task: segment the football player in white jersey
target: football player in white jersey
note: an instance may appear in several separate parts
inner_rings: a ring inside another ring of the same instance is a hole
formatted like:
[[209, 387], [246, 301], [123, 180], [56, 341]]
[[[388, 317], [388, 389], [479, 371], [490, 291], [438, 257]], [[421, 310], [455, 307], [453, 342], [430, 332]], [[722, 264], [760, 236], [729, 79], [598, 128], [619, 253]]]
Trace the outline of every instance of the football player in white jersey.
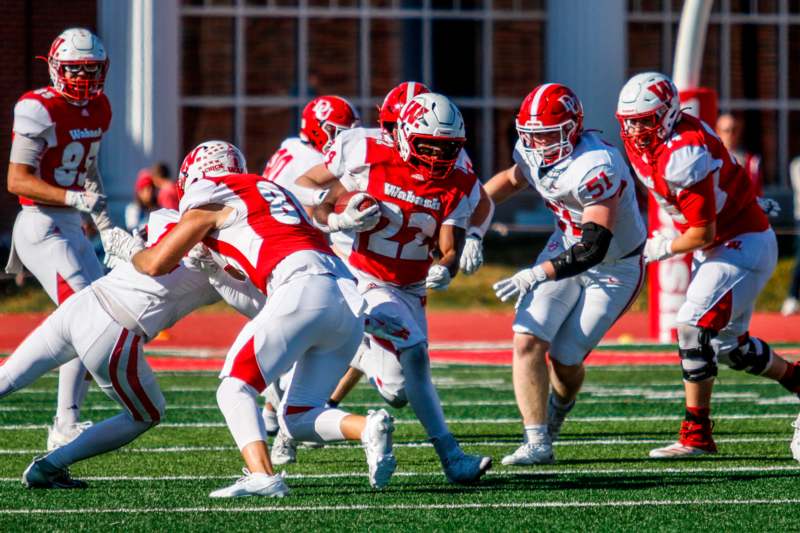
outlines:
[[[602, 141], [596, 133], [583, 131], [583, 109], [578, 97], [566, 86], [550, 83], [537, 87], [523, 101], [516, 121], [519, 138], [514, 151], [514, 165], [494, 176], [485, 187], [495, 202], [501, 202], [520, 190], [533, 186], [556, 216], [556, 228], [534, 265], [493, 285], [497, 295], [503, 302], [517, 297], [513, 344], [513, 380], [516, 399], [524, 423], [524, 444], [502, 460], [506, 466], [554, 463], [552, 444], [557, 438], [564, 419], [573, 406], [584, 377], [583, 361], [617, 319], [626, 311], [639, 292], [644, 276], [642, 254], [646, 231], [636, 203], [632, 178], [619, 151]], [[551, 363], [549, 369], [545, 357], [548, 352]]]
[[[170, 272], [158, 277], [150, 277], [137, 272], [130, 263], [121, 262], [108, 274], [72, 296], [26, 338], [0, 369], [0, 398], [25, 387], [50, 369], [76, 359], [81, 360], [102, 390], [122, 407], [122, 412], [86, 429], [72, 441], [33, 461], [23, 475], [23, 483], [30, 488], [85, 488], [85, 482], [71, 478], [67, 467], [76, 462], [119, 448], [157, 424], [164, 414], [165, 402], [155, 377], [143, 355], [143, 344], [193, 310], [219, 300], [221, 293], [229, 303], [248, 316], [254, 316], [263, 305], [263, 295], [222, 273], [211, 272], [199, 258], [186, 258]], [[154, 243], [178, 222], [177, 211], [160, 210], [151, 214], [148, 225], [148, 242]], [[115, 241], [127, 245], [129, 250], [139, 244], [117, 227]]]

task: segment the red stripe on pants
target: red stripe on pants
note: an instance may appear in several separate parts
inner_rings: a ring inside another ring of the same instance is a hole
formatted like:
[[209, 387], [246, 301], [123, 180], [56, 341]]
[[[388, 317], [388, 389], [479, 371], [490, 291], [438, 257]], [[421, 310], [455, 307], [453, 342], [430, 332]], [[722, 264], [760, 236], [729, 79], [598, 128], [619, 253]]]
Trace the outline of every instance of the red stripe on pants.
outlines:
[[123, 329], [121, 334], [115, 346], [110, 359], [109, 366], [109, 373], [113, 388], [131, 413], [136, 421], [142, 421], [143, 419], [133, 403], [128, 397], [122, 387], [118, 377], [119, 360], [123, 350], [125, 342], [129, 333], [127, 329]]
[[235, 358], [231, 369], [230, 376], [238, 378], [254, 388], [260, 393], [267, 387], [256, 358], [254, 346], [254, 336], [245, 344]]
[[141, 384], [138, 375], [138, 349], [140, 338], [139, 336], [135, 336], [132, 341], [127, 370], [127, 377], [132, 389], [147, 412], [151, 420], [156, 422], [160, 420], [160, 416], [159, 412], [150, 400]]
[[63, 304], [69, 297], [73, 295], [75, 291], [72, 288], [62, 276], [58, 273], [56, 274], [57, 290], [57, 301], [58, 305]]
[[729, 323], [732, 313], [732, 290], [728, 290], [721, 299], [698, 320], [697, 326], [703, 328], [718, 332], [724, 328]]

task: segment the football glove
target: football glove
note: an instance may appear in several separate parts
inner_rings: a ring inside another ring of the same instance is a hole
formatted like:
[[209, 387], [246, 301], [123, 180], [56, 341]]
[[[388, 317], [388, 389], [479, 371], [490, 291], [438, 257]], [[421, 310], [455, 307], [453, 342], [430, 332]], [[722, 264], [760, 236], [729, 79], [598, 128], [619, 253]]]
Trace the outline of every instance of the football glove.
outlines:
[[517, 305], [521, 298], [533, 289], [537, 285], [548, 278], [544, 270], [539, 264], [532, 268], [524, 269], [518, 272], [511, 277], [499, 281], [492, 286], [497, 296], [503, 303], [514, 297], [518, 298]]
[[138, 236], [135, 237], [118, 227], [114, 227], [100, 233], [101, 240], [106, 254], [106, 265], [110, 267], [109, 262], [113, 261], [109, 256], [114, 256], [122, 262], [129, 262], [133, 255], [145, 248], [145, 242]]
[[654, 231], [652, 237], [646, 241], [644, 252], [645, 263], [649, 263], [662, 260], [670, 257], [674, 255], [671, 248], [672, 241], [659, 231]]
[[358, 206], [369, 196], [363, 193], [359, 193], [352, 196], [343, 212], [339, 214], [333, 213], [329, 213], [327, 225], [332, 232], [347, 230], [353, 230], [356, 232], [361, 232], [371, 230], [377, 225], [380, 220], [380, 206], [376, 204], [371, 205], [363, 210], [358, 210]]
[[439, 290], [439, 291], [447, 289], [452, 279], [449, 270], [445, 267], [441, 265], [432, 265], [429, 270], [425, 283], [426, 289]]
[[777, 218], [781, 212], [781, 208], [779, 204], [776, 200], [769, 198], [761, 197], [757, 197], [756, 199], [759, 206], [766, 215], [771, 218]]
[[98, 213], [104, 209], [106, 205], [106, 196], [101, 194], [95, 193], [88, 191], [77, 191], [67, 190], [65, 197], [65, 205], [70, 206], [81, 212], [92, 214]]
[[214, 260], [209, 249], [208, 249], [201, 241], [190, 249], [186, 256], [186, 261], [189, 267], [202, 272], [209, 276], [213, 276], [219, 272], [220, 268], [218, 264]]
[[476, 234], [469, 234], [466, 238], [459, 264], [460, 270], [466, 275], [472, 275], [483, 265], [482, 241], [481, 237]]

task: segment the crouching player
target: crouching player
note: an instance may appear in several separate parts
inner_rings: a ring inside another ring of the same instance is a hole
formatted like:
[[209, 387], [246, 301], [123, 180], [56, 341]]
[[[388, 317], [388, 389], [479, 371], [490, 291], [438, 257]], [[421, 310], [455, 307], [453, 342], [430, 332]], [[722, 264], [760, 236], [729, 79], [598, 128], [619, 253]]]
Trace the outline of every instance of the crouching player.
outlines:
[[379, 489], [387, 484], [396, 467], [391, 438], [394, 423], [384, 409], [362, 417], [324, 406], [357, 348], [364, 331], [363, 301], [344, 264], [333, 254], [321, 233], [313, 227], [297, 200], [283, 188], [257, 175], [247, 174], [243, 155], [234, 145], [220, 141], [209, 141], [193, 149], [183, 161], [178, 180], [181, 220], [158, 244], [136, 254], [132, 261], [139, 271], [155, 277], [170, 271], [182, 256], [201, 240], [212, 250], [215, 259], [232, 277], [247, 279], [268, 297], [261, 311], [242, 329], [227, 356], [217, 394], [219, 406], [246, 463], [245, 476], [232, 485], [211, 493], [212, 498], [259, 495], [281, 497], [289, 492], [281, 476], [275, 475], [267, 450], [267, 436], [257, 400], [263, 390], [296, 363], [294, 375], [279, 408], [279, 422], [283, 431], [296, 440], [319, 442], [360, 439], [366, 451], [371, 486]]
[[[583, 131], [583, 110], [579, 99], [569, 88], [558, 84], [545, 84], [536, 88], [523, 100], [517, 119], [518, 140], [514, 153], [515, 165], [495, 175], [484, 187], [495, 202], [502, 202], [517, 191], [533, 186], [555, 214], [556, 228], [535, 265], [493, 285], [497, 295], [503, 302], [517, 297], [513, 344], [513, 384], [524, 427], [524, 444], [502, 461], [505, 466], [554, 463], [552, 444], [557, 438], [566, 415], [573, 407], [584, 378], [584, 360], [612, 325], [626, 310], [638, 294], [643, 280], [642, 252], [646, 231], [636, 203], [632, 178], [620, 153], [593, 133]], [[545, 356], [550, 353], [549, 369]]]
[[[710, 127], [698, 119], [681, 111], [678, 91], [670, 78], [663, 74], [651, 72], [634, 75], [622, 89], [618, 101], [617, 114], [626, 151], [637, 176], [673, 220], [680, 234], [675, 239], [656, 231], [647, 242], [645, 256], [647, 261], [658, 261], [676, 254], [693, 253], [692, 276], [684, 303], [677, 312], [678, 348], [684, 379], [686, 410], [677, 442], [666, 447], [652, 450], [650, 456], [656, 458], [675, 458], [716, 452], [710, 417], [710, 399], [719, 361], [732, 368], [775, 380], [792, 393], [800, 393], [800, 366], [780, 358], [764, 340], [749, 336], [748, 329], [757, 296], [770, 278], [777, 261], [777, 239], [758, 202], [750, 180]], [[800, 461], [800, 432], [796, 432], [791, 446], [794, 457]]]

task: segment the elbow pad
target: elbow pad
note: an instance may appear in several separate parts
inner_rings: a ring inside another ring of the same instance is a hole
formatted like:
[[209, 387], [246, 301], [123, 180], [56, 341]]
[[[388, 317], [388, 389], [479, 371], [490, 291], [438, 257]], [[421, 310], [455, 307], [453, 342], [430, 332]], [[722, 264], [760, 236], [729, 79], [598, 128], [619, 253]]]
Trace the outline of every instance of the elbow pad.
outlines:
[[582, 238], [580, 242], [575, 244], [551, 260], [556, 274], [556, 280], [574, 276], [584, 272], [600, 263], [605, 258], [613, 236], [612, 231], [591, 221], [582, 225]]

